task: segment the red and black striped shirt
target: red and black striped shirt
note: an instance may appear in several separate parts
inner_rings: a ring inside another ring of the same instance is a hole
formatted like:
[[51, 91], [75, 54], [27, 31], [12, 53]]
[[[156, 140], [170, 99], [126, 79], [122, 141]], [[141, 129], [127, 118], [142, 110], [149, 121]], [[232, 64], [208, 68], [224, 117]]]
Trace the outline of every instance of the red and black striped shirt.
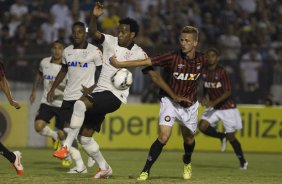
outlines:
[[[151, 58], [152, 65], [157, 66], [164, 67], [164, 78], [167, 83], [172, 89], [176, 95], [185, 97], [193, 101], [193, 102], [197, 101], [197, 92], [198, 80], [204, 66], [207, 60], [206, 56], [200, 52], [196, 52], [194, 59], [190, 59], [186, 58], [184, 54], [180, 50], [176, 51], [165, 54]], [[164, 92], [163, 95], [167, 96]]]
[[[217, 66], [215, 70], [209, 70], [206, 68], [204, 68], [202, 73], [202, 77], [204, 81], [204, 93], [208, 95], [211, 101], [212, 101], [218, 98], [224, 93], [227, 91], [231, 91], [231, 83], [229, 77], [227, 73], [224, 69], [223, 67]], [[231, 96], [229, 96], [229, 97], [215, 106], [214, 109], [225, 109], [236, 108], [236, 105], [233, 100]]]

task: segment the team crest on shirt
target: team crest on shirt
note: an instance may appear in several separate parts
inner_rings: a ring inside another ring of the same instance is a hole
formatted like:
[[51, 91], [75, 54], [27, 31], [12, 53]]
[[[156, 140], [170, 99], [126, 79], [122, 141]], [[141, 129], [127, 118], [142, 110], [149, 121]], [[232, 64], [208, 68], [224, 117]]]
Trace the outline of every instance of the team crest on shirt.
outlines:
[[199, 70], [200, 70], [201, 66], [201, 63], [197, 63], [196, 69]]
[[126, 52], [124, 56], [124, 58], [125, 60], [129, 60], [132, 54], [130, 53], [132, 52]]
[[82, 53], [82, 57], [84, 58], [88, 58], [87, 57], [89, 53], [87, 51], [83, 51]]
[[216, 80], [220, 79], [219, 78], [218, 74], [216, 72], [215, 79]]
[[167, 122], [169, 122], [171, 119], [171, 117], [169, 116], [165, 116], [164, 120]]

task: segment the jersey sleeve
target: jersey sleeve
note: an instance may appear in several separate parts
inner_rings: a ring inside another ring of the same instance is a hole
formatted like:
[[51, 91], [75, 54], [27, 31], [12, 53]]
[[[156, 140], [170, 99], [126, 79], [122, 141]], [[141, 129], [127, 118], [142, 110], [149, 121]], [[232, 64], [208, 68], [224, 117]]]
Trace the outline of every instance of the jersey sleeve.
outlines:
[[103, 43], [102, 44], [104, 50], [106, 50], [110, 47], [111, 47], [116, 44], [117, 40], [117, 37], [112, 36], [107, 34], [103, 34], [105, 38]]
[[169, 52], [171, 53], [168, 53], [157, 56], [151, 58], [152, 65], [164, 67], [168, 67], [171, 66], [175, 57], [175, 53], [173, 52]]
[[43, 67], [44, 63], [43, 61], [45, 60], [41, 60], [39, 67], [39, 71], [42, 73], [43, 73], [43, 69], [44, 65]]

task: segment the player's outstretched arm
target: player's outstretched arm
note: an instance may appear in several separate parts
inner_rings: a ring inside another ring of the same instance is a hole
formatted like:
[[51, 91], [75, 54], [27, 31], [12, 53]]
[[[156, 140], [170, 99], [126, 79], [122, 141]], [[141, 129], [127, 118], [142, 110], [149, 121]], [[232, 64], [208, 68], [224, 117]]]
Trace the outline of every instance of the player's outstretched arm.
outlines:
[[43, 78], [43, 76], [42, 72], [38, 71], [36, 75], [34, 80], [32, 89], [31, 94], [29, 100], [30, 98], [30, 102], [31, 104], [34, 103], [34, 102], [36, 98], [36, 90], [41, 82], [42, 82]]
[[54, 83], [53, 83], [51, 88], [47, 95], [47, 100], [49, 103], [53, 101], [54, 99], [55, 94], [55, 90], [63, 80], [65, 77], [67, 73], [68, 69], [66, 65], [62, 65], [62, 67], [60, 71], [57, 75], [55, 80]]
[[151, 60], [152, 59], [148, 58], [141, 60], [136, 60], [122, 61], [118, 61], [116, 57], [117, 56], [112, 56], [110, 59], [110, 64], [115, 67], [118, 68], [131, 68], [143, 66], [150, 66], [152, 65]]
[[0, 77], [0, 86], [8, 100], [10, 104], [11, 105], [15, 107], [17, 109], [21, 108], [20, 107], [19, 103], [14, 100], [11, 94], [10, 88], [9, 87], [8, 82], [5, 76], [4, 75]]
[[149, 70], [148, 73], [155, 84], [163, 90], [172, 98], [174, 102], [180, 103], [186, 106], [190, 106], [192, 103], [189, 99], [184, 97], [178, 96], [177, 96], [164, 80], [161, 75], [157, 72], [153, 70]]
[[99, 17], [103, 14], [103, 6], [100, 2], [96, 2], [92, 12], [92, 15], [90, 19], [89, 27], [88, 31], [90, 36], [95, 40], [96, 40], [96, 41], [101, 39], [102, 38], [102, 34], [97, 30], [97, 21]]

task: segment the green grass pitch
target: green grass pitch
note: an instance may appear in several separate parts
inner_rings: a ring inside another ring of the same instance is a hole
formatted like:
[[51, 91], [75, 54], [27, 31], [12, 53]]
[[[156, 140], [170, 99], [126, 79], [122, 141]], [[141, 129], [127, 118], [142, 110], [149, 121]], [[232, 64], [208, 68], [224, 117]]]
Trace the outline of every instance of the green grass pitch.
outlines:
[[[246, 153], [245, 155], [249, 163], [248, 170], [244, 171], [239, 169], [239, 163], [234, 153], [196, 152], [193, 154], [192, 161], [193, 174], [191, 180], [185, 182], [182, 178], [182, 152], [178, 151], [163, 151], [159, 158], [151, 170], [150, 180], [146, 181], [137, 181], [136, 178], [140, 172], [144, 165], [147, 154], [147, 151], [137, 151], [101, 150], [105, 157], [112, 167], [114, 173], [112, 178], [101, 180], [94, 180], [91, 178], [97, 170], [97, 163], [93, 168], [89, 168], [87, 174], [77, 174], [75, 175], [67, 174], [68, 168], [63, 168], [60, 164], [60, 160], [53, 158], [51, 149], [20, 149], [23, 155], [22, 162], [25, 168], [23, 176], [17, 176], [15, 171], [4, 157], [0, 156], [0, 184], [46, 184], [55, 183], [64, 184], [108, 183], [122, 184], [133, 183], [154, 183], [159, 184], [168, 183], [213, 184], [241, 184], [245, 183], [252, 184], [275, 184], [282, 183], [282, 154], [264, 154]], [[87, 160], [86, 155], [83, 153], [84, 160]]]

